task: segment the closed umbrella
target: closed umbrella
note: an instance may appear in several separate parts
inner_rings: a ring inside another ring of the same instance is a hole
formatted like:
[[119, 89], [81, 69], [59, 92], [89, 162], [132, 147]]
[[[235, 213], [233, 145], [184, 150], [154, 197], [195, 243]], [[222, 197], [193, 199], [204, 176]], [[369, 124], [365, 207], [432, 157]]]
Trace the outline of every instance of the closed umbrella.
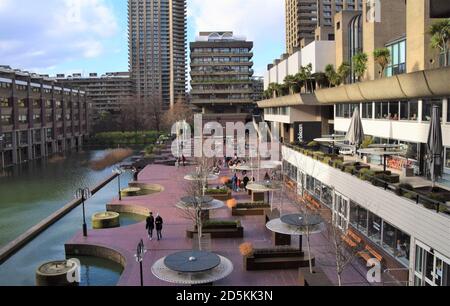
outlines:
[[440, 119], [440, 112], [438, 106], [433, 106], [431, 119], [430, 123], [430, 127], [427, 146], [428, 148], [428, 159], [430, 170], [431, 177], [434, 188], [437, 178], [441, 177], [443, 172], [443, 155], [444, 149], [443, 144], [442, 131]]
[[347, 134], [346, 139], [350, 144], [355, 146], [358, 148], [364, 141], [365, 136], [363, 127], [360, 115], [359, 108], [356, 108], [353, 114], [353, 115], [349, 129]]

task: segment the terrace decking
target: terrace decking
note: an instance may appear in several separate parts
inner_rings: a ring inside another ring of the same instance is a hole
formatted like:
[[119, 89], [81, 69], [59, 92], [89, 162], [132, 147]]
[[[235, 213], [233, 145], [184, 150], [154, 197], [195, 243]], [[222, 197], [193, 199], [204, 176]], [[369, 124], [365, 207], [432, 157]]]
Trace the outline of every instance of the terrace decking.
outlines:
[[[66, 244], [67, 256], [76, 255], [82, 255], [86, 252], [117, 261], [125, 267], [118, 283], [121, 286], [135, 286], [140, 284], [139, 267], [134, 256], [137, 245], [142, 238], [148, 251], [144, 260], [144, 282], [146, 286], [164, 286], [171, 285], [157, 279], [151, 272], [151, 266], [160, 258], [179, 251], [191, 250], [195, 241], [186, 237], [186, 229], [192, 227], [192, 221], [184, 218], [177, 210], [175, 206], [181, 197], [186, 195], [183, 177], [193, 169], [181, 167], [180, 168], [158, 165], [149, 165], [139, 174], [139, 183], [160, 184], [164, 189], [162, 193], [122, 199], [123, 201], [114, 200], [109, 204], [116, 209], [129, 206], [135, 211], [140, 212], [152, 211], [154, 214], [159, 213], [164, 219], [163, 241], [148, 240], [144, 223], [137, 224], [120, 228], [90, 231], [87, 238], [83, 237], [81, 231]], [[251, 242], [255, 248], [269, 248], [274, 247], [272, 233], [266, 229], [264, 216], [245, 216], [237, 218], [245, 229], [245, 237], [241, 238], [212, 239], [210, 245], [212, 251], [231, 260], [234, 265], [234, 272], [228, 277], [215, 285], [242, 286], [266, 286], [270, 285], [281, 286], [299, 286], [299, 269], [287, 269], [264, 271], [246, 271], [244, 265], [244, 259], [239, 250], [239, 246], [245, 242]], [[322, 269], [333, 283], [337, 284], [333, 255], [329, 251], [328, 242], [321, 234], [311, 236], [311, 243], [312, 251], [316, 257], [316, 265]], [[368, 285], [366, 278], [367, 269], [356, 259], [353, 264], [346, 269], [343, 276], [343, 282], [347, 285]], [[225, 208], [211, 213], [211, 218], [231, 219], [231, 209]], [[239, 201], [251, 201], [246, 193], [232, 194]], [[296, 211], [293, 206], [285, 204], [283, 211]], [[291, 245], [298, 246], [298, 239], [294, 237]], [[227, 169], [220, 176], [230, 175]]]

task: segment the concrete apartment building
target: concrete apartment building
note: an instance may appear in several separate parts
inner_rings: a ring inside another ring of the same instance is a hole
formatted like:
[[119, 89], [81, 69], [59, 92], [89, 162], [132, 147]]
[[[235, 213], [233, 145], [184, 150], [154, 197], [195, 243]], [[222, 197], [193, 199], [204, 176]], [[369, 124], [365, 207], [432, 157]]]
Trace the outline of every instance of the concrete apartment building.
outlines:
[[128, 0], [129, 30], [129, 68], [137, 97], [144, 99], [160, 99], [164, 109], [168, 108], [175, 103], [178, 98], [184, 99], [186, 94], [186, 56], [187, 22], [186, 11], [187, 7], [186, 0]]
[[65, 87], [46, 77], [12, 69], [6, 66], [0, 66], [0, 169], [47, 156], [64, 151], [81, 148], [83, 144], [83, 139], [88, 133], [88, 119], [89, 107], [86, 92]]
[[77, 88], [85, 92], [91, 104], [90, 113], [90, 118], [91, 122], [100, 118], [105, 114], [115, 115], [119, 114], [123, 105], [135, 97], [134, 92], [134, 87], [128, 72], [111, 72], [100, 76], [96, 73], [90, 73], [89, 76], [83, 76], [80, 74], [73, 74], [69, 76], [58, 74], [55, 79], [56, 81], [64, 86], [68, 86], [73, 88]]
[[212, 120], [220, 122], [235, 121], [245, 121], [250, 119], [253, 110], [255, 106], [254, 99], [254, 87], [252, 54], [253, 42], [248, 41], [244, 38], [236, 36], [231, 32], [201, 32], [195, 42], [190, 42], [191, 58], [191, 83], [192, 87], [191, 94], [191, 103], [196, 106], [202, 109], [204, 120]]
[[286, 53], [291, 54], [307, 45], [314, 40], [334, 40], [333, 26], [334, 22], [334, 15], [343, 10], [360, 10], [362, 6], [362, 0], [285, 0], [285, 15], [286, 37]]
[[[387, 159], [388, 169], [395, 173], [400, 173], [402, 182], [408, 182], [415, 188], [432, 185], [428, 179], [427, 142], [432, 107], [437, 105], [440, 111], [444, 147], [444, 175], [437, 186], [450, 191], [450, 85], [450, 67], [444, 67], [442, 58], [449, 55], [440, 54], [430, 47], [429, 26], [438, 19], [433, 18], [430, 10], [434, 0], [382, 0], [363, 3], [362, 11], [344, 10], [336, 14], [334, 19], [336, 56], [334, 60], [337, 67], [344, 61], [350, 61], [356, 52], [365, 52], [369, 59], [365, 76], [360, 82], [352, 78], [352, 83], [336, 87], [317, 89], [314, 93], [289, 95], [258, 102], [265, 111], [265, 121], [283, 123], [284, 127], [296, 131], [294, 122], [307, 121], [308, 116], [299, 112], [310, 103], [317, 107], [334, 108], [333, 128], [335, 133], [345, 135], [348, 131], [354, 109], [359, 109], [365, 134], [372, 137], [375, 144], [399, 144], [408, 151], [408, 160], [403, 156], [392, 156]], [[284, 144], [283, 149], [283, 159], [288, 178], [306, 201], [313, 201], [332, 213], [334, 222], [346, 233], [352, 232], [352, 239], [360, 239], [366, 247], [365, 255], [357, 260], [378, 257], [381, 261], [382, 269], [400, 284], [415, 286], [450, 286], [450, 217], [448, 213], [429, 208], [418, 198], [412, 200], [398, 195], [389, 188], [382, 188], [307, 156], [290, 144]], [[385, 47], [391, 51], [391, 61], [383, 76], [373, 57], [373, 50]], [[377, 167], [381, 160], [373, 155], [367, 162], [373, 167]], [[289, 143], [301, 140], [296, 133], [291, 132]], [[406, 174], [405, 169], [413, 169], [414, 175]], [[440, 208], [450, 208], [449, 204], [441, 203]], [[272, 114], [274, 106], [278, 113]]]

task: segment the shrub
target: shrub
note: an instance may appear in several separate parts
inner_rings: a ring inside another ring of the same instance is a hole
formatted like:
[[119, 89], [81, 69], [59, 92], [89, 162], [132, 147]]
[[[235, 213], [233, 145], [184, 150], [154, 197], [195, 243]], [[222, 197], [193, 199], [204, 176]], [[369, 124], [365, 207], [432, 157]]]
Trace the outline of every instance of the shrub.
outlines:
[[408, 199], [416, 201], [417, 197], [417, 194], [416, 194], [412, 192], [406, 192], [408, 193], [404, 193], [403, 196], [404, 197]]
[[374, 171], [373, 171], [369, 169], [361, 169], [359, 173], [359, 178], [365, 181], [371, 181], [372, 179], [375, 175]]
[[402, 197], [405, 192], [405, 190], [410, 191], [414, 191], [414, 189], [412, 185], [411, 184], [404, 183], [400, 184], [396, 190], [396, 194]]
[[343, 165], [343, 162], [340, 160], [333, 160], [332, 163], [334, 168], [341, 169]]
[[249, 256], [253, 255], [254, 249], [252, 244], [250, 243], [244, 243], [239, 246], [239, 250], [242, 256]]
[[[430, 199], [441, 203], [439, 211], [442, 212], [446, 212], [447, 210], [446, 206], [444, 205], [446, 201], [446, 197], [444, 195], [440, 194], [430, 194], [426, 196]], [[437, 204], [422, 198], [421, 201], [425, 208], [432, 210], [436, 210], [437, 208]]]
[[240, 225], [240, 221], [230, 220], [208, 220], [203, 223], [203, 228], [207, 229], [207, 228], [226, 227], [239, 227]]
[[332, 160], [332, 158], [330, 157], [326, 157], [324, 158], [323, 158], [322, 162], [329, 165]]
[[356, 169], [356, 167], [354, 166], [348, 166], [344, 168], [344, 172], [348, 173], [353, 175], [355, 173]]
[[90, 167], [92, 170], [99, 171], [103, 170], [120, 162], [129, 157], [133, 154], [133, 150], [129, 149], [114, 149], [116, 150], [111, 150], [107, 152], [105, 156], [100, 159], [92, 161], [90, 164]]
[[228, 194], [229, 190], [230, 189], [221, 188], [219, 189], [207, 189], [206, 192], [208, 194]]
[[314, 141], [313, 141], [312, 141], [306, 145], [308, 146], [306, 147], [316, 147], [320, 145], [316, 142]]

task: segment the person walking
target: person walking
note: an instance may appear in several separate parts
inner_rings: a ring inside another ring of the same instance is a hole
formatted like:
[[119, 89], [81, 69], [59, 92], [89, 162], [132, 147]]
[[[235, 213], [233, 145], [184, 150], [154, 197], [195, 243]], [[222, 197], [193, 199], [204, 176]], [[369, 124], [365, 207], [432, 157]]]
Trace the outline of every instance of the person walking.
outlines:
[[148, 236], [150, 240], [153, 240], [153, 232], [155, 228], [155, 220], [151, 211], [150, 214], [146, 221], [146, 228], [148, 232]]
[[238, 178], [236, 172], [232, 178], [232, 188], [234, 192], [237, 192], [238, 186]]
[[182, 158], [182, 162], [184, 168], [186, 165], [186, 161], [187, 161], [185, 156], [183, 153]]
[[155, 220], [155, 224], [156, 228], [157, 236], [158, 241], [162, 240], [162, 234], [163, 224], [163, 220], [162, 218], [158, 213], [157, 216]]

